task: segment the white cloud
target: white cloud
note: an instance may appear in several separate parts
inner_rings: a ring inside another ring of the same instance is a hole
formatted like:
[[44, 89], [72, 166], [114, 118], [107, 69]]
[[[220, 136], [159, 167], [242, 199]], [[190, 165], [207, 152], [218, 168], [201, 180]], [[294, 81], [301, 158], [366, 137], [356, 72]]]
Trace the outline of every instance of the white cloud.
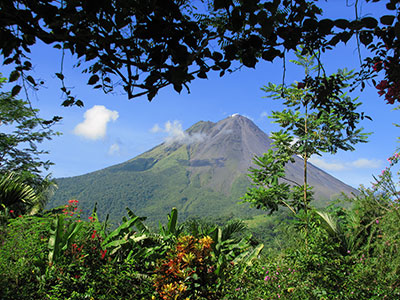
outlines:
[[107, 126], [110, 121], [115, 121], [118, 119], [119, 115], [117, 111], [112, 111], [101, 105], [96, 105], [87, 110], [84, 115], [84, 121], [76, 126], [74, 130], [75, 134], [91, 140], [95, 140], [106, 137]]
[[381, 160], [361, 158], [351, 162], [328, 162], [320, 158], [313, 157], [309, 159], [309, 162], [315, 165], [316, 166], [329, 171], [337, 171], [350, 170], [355, 168], [358, 169], [371, 169], [378, 168], [382, 165], [382, 161]]
[[157, 124], [156, 123], [150, 131], [153, 133], [162, 132], [162, 128], [159, 128], [161, 127]]
[[120, 150], [120, 146], [116, 143], [115, 143], [111, 145], [108, 152], [109, 155], [119, 154]]
[[329, 163], [319, 158], [313, 158], [313, 157], [309, 159], [309, 162], [320, 168], [331, 171], [340, 171], [346, 169], [346, 168], [345, 164], [341, 163]]
[[352, 165], [357, 168], [378, 168], [382, 165], [382, 161], [380, 160], [373, 159], [369, 160], [369, 159], [362, 158], [352, 162]]
[[260, 116], [261, 116], [261, 118], [267, 117], [270, 115], [265, 111], [263, 111]]
[[170, 143], [177, 142], [183, 144], [189, 144], [197, 142], [200, 142], [204, 140], [206, 136], [204, 134], [196, 133], [192, 135], [189, 134], [182, 129], [182, 125], [179, 121], [175, 120], [173, 122], [169, 121], [165, 122], [164, 129], [157, 124], [156, 123], [150, 131], [153, 133], [163, 132], [168, 134], [165, 138], [165, 143]]

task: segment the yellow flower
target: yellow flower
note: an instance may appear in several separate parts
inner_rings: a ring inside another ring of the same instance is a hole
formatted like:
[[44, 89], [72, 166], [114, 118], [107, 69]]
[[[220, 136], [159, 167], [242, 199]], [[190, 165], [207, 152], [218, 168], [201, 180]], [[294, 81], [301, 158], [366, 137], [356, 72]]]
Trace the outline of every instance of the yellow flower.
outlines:
[[187, 286], [184, 284], [179, 284], [178, 289], [179, 292], [183, 292], [187, 290]]
[[286, 290], [290, 293], [294, 291], [294, 287], [291, 287]]
[[186, 254], [185, 254], [182, 259], [183, 259], [183, 261], [189, 264], [189, 263], [195, 259], [195, 255], [191, 252], [190, 252]]
[[201, 238], [199, 241], [199, 243], [203, 245], [203, 247], [208, 248], [210, 247], [213, 242], [212, 238], [209, 236], [208, 236]]

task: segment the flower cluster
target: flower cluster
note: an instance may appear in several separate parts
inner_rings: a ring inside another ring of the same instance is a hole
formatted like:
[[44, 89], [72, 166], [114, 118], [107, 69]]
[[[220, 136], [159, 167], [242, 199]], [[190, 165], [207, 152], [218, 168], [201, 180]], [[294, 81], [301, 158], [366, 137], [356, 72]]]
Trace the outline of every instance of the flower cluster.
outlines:
[[261, 275], [262, 274], [265, 285], [267, 285], [270, 292], [275, 293], [277, 298], [281, 298], [281, 296], [290, 294], [294, 292], [295, 288], [291, 284], [291, 280], [294, 275], [296, 270], [292, 268], [282, 268], [278, 266], [270, 266], [272, 269], [264, 271], [266, 270], [263, 266]]
[[160, 297], [165, 300], [176, 299], [185, 299], [193, 294], [197, 294], [205, 296], [211, 291], [207, 288], [207, 284], [215, 282], [214, 267], [212, 263], [211, 246], [213, 240], [208, 236], [198, 239], [192, 236], [188, 235], [179, 238], [175, 247], [168, 253], [166, 258], [160, 262], [159, 267], [156, 268], [155, 285], [157, 291]]
[[[374, 193], [378, 191], [383, 192], [390, 197], [392, 206], [395, 202], [400, 203], [400, 193], [397, 189], [397, 184], [395, 184], [392, 172], [392, 168], [400, 161], [400, 154], [396, 152], [392, 156], [387, 159], [390, 165], [383, 170], [375, 179], [375, 182], [372, 183], [372, 189]], [[398, 209], [398, 206], [395, 207]], [[399, 175], [399, 173], [396, 174]]]
[[[78, 206], [79, 202], [78, 200], [72, 199], [73, 200], [68, 200], [68, 204], [66, 204], [63, 210], [62, 209], [63, 214], [67, 216], [71, 216], [71, 217], [75, 215], [78, 211]], [[81, 210], [79, 211], [80, 213], [81, 211]]]
[[390, 104], [394, 104], [395, 101], [399, 101], [400, 97], [400, 83], [398, 79], [398, 68], [399, 70], [398, 63], [398, 59], [394, 59], [393, 57], [389, 57], [384, 61], [380, 60], [375, 62], [372, 67], [374, 72], [379, 72], [382, 70], [384, 70], [386, 74], [386, 79], [382, 80], [375, 86], [378, 91], [379, 96], [385, 95], [385, 100]]
[[91, 240], [92, 240], [94, 245], [92, 246], [92, 250], [95, 251], [97, 251], [99, 247], [100, 249], [100, 257], [102, 260], [105, 259], [107, 253], [107, 249], [104, 249], [100, 248], [101, 242], [102, 244], [103, 238], [96, 232], [98, 231], [94, 230], [93, 231], [91, 235]]
[[395, 154], [387, 159], [390, 164], [390, 166], [394, 166], [395, 164], [399, 162], [400, 158], [400, 154], [399, 153], [395, 153]]
[[400, 97], [400, 83], [398, 82], [394, 82], [396, 83], [389, 84], [387, 80], [383, 80], [375, 87], [379, 90], [378, 93], [380, 96], [385, 95], [385, 100], [390, 104], [394, 104], [395, 100], [399, 99]]

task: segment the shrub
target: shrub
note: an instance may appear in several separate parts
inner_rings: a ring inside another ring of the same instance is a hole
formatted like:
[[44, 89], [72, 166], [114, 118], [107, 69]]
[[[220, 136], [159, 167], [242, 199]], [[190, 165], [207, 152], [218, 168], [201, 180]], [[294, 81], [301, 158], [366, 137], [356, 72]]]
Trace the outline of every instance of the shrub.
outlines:
[[155, 271], [154, 285], [160, 297], [165, 300], [186, 299], [190, 297], [192, 299], [197, 299], [202, 297], [211, 300], [215, 293], [213, 287], [217, 279], [214, 273], [215, 266], [212, 257], [211, 249], [212, 239], [207, 236], [199, 239], [189, 235], [179, 237], [175, 248], [170, 251], [165, 259], [159, 262], [159, 266]]
[[42, 298], [38, 289], [42, 275], [44, 274], [46, 269], [48, 236], [51, 220], [52, 219], [48, 217], [21, 216], [14, 219], [10, 219], [7, 226], [3, 227], [3, 231], [0, 236], [0, 283], [1, 299], [38, 299]]

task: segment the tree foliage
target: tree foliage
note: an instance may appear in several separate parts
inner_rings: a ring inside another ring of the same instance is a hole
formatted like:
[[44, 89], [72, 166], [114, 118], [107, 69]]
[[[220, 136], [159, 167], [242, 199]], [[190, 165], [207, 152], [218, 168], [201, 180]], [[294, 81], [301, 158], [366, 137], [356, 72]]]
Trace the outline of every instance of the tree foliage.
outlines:
[[[377, 5], [373, 2], [385, 2], [388, 14], [377, 17], [360, 17], [356, 14], [353, 20], [324, 18], [323, 12], [316, 2], [303, 0], [243, 1], [221, 0], [203, 0], [196, 2], [188, 0], [172, 0], [120, 1], [116, 0], [86, 1], [81, 0], [67, 1], [43, 0], [39, 1], [7, 0], [0, 3], [0, 50], [6, 64], [12, 64], [15, 68], [8, 77], [11, 82], [16, 82], [11, 94], [16, 95], [21, 89], [21, 79], [36, 89], [43, 83], [29, 75], [32, 67], [29, 56], [30, 50], [37, 42], [41, 41], [64, 52], [68, 51], [76, 58], [76, 66], [89, 75], [87, 83], [95, 88], [101, 88], [107, 93], [119, 84], [130, 98], [146, 95], [150, 101], [162, 87], [172, 85], [178, 93], [184, 87], [189, 90], [188, 84], [196, 77], [205, 78], [210, 71], [218, 71], [221, 76], [230, 71], [232, 62], [252, 68], [261, 60], [271, 62], [302, 45], [311, 53], [322, 52], [332, 49], [341, 43], [345, 44], [354, 37], [371, 52], [371, 56], [366, 58], [357, 79], [365, 86], [365, 80], [375, 77], [381, 71], [385, 78], [378, 89], [390, 104], [399, 101], [399, 43], [398, 0], [365, 0], [370, 5]], [[332, 95], [341, 85], [341, 78], [321, 76], [312, 83], [319, 95], [314, 100], [324, 107], [325, 95]], [[83, 105], [82, 101], [74, 97], [64, 84], [62, 68], [56, 76], [62, 81], [61, 88], [65, 94], [64, 105]]]
[[[46, 140], [51, 140], [52, 136], [60, 135], [52, 130], [50, 128], [58, 118], [48, 121], [37, 117], [38, 109], [32, 109], [27, 101], [20, 100], [13, 97], [10, 93], [0, 92], [0, 126], [1, 130], [0, 135], [0, 174], [5, 174], [11, 172], [17, 173], [24, 177], [26, 182], [39, 185], [43, 180], [41, 173], [43, 169], [47, 170], [52, 163], [49, 161], [43, 161], [40, 155], [48, 153], [47, 151], [39, 149], [37, 145]], [[6, 79], [0, 79], [0, 89]]]
[[[256, 157], [254, 161], [257, 167], [250, 168], [250, 174], [254, 187], [249, 189], [243, 199], [260, 208], [266, 209], [272, 212], [278, 210], [279, 206], [286, 206], [295, 213], [302, 209], [307, 211], [308, 205], [312, 198], [312, 194], [307, 183], [307, 163], [312, 155], [321, 155], [321, 151], [334, 154], [339, 150], [354, 150], [353, 145], [362, 142], [366, 142], [367, 134], [363, 133], [361, 128], [356, 128], [362, 117], [357, 111], [360, 104], [357, 99], [353, 99], [339, 90], [328, 99], [330, 106], [329, 110], [315, 104], [312, 100], [317, 98], [317, 92], [305, 82], [301, 82], [287, 87], [270, 83], [261, 89], [266, 92], [268, 97], [278, 100], [282, 100], [286, 108], [281, 111], [273, 111], [271, 118], [283, 128], [278, 132], [273, 132], [270, 137], [273, 141], [273, 147], [261, 157]], [[285, 175], [285, 164], [294, 163], [296, 155], [303, 159], [303, 184], [289, 181]], [[313, 55], [303, 56], [300, 51], [296, 53], [298, 59], [294, 63], [304, 68], [306, 77], [313, 79], [313, 72], [317, 71]], [[339, 71], [337, 76], [342, 77], [343, 87], [349, 87], [346, 83], [353, 77], [352, 72]]]

